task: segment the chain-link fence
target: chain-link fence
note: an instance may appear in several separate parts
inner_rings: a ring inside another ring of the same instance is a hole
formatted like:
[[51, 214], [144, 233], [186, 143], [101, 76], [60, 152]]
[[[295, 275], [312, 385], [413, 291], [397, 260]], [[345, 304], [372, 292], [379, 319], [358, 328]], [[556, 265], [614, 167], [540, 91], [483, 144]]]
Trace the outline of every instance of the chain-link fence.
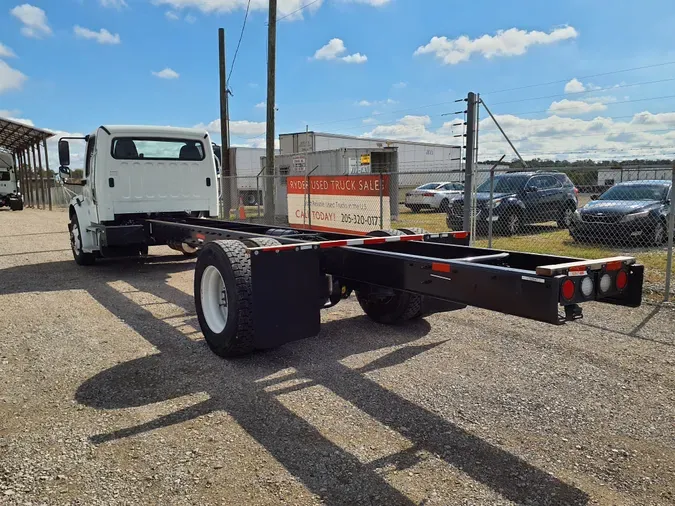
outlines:
[[[646, 267], [645, 290], [663, 298], [667, 280], [668, 231], [673, 229], [672, 206], [673, 169], [669, 167], [586, 167], [516, 170], [497, 165], [492, 172], [490, 166], [480, 164], [475, 173], [476, 191], [468, 194], [472, 212], [472, 238], [474, 246], [584, 258], [594, 258], [624, 255], [636, 256]], [[231, 220], [273, 224], [324, 231], [333, 230], [361, 234], [380, 229], [422, 229], [429, 232], [463, 230], [464, 204], [464, 172], [459, 169], [444, 170], [440, 165], [426, 165], [395, 172], [378, 172], [374, 165], [369, 174], [319, 175], [292, 176], [278, 169], [274, 176], [261, 175], [228, 179], [230, 211], [220, 215]], [[266, 200], [274, 208], [265, 212], [266, 195], [269, 191], [273, 195]]]

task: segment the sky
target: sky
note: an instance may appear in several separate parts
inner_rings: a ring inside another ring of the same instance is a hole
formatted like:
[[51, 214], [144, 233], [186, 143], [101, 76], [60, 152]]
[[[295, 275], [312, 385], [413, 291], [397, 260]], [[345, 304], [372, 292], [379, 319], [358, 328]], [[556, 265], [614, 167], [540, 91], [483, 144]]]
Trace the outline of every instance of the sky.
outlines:
[[[553, 3], [539, 0], [472, 0], [278, 0], [276, 134], [309, 130], [457, 145], [461, 137], [461, 101], [470, 90], [479, 94], [525, 158], [593, 159], [675, 158], [675, 3], [671, 0], [567, 0]], [[233, 145], [264, 147], [265, 137], [267, 0], [245, 0], [30, 0], [26, 3], [4, 0], [0, 11], [0, 114], [66, 135], [89, 133], [102, 124], [148, 124], [207, 128], [219, 143], [218, 27], [226, 30], [230, 98], [231, 140]], [[479, 142], [479, 159], [515, 156], [482, 109]], [[250, 8], [242, 36], [247, 4]], [[240, 35], [241, 43], [232, 66]]]

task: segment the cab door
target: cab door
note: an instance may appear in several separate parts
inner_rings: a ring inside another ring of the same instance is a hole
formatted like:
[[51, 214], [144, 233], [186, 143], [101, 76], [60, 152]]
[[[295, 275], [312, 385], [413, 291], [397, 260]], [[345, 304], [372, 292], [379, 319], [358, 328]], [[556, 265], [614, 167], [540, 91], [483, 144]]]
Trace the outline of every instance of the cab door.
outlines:
[[85, 182], [82, 188], [82, 194], [90, 222], [94, 223], [98, 223], [98, 216], [96, 194], [96, 153], [97, 155], [96, 143], [97, 137], [94, 135], [90, 135], [87, 141], [85, 156], [85, 171], [84, 176]]

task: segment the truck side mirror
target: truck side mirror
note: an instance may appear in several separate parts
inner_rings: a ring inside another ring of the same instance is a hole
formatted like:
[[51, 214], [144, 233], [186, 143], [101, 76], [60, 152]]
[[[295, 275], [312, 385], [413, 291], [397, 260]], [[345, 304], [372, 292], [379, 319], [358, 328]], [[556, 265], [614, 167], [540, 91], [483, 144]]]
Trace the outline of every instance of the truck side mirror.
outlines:
[[66, 167], [70, 165], [70, 160], [69, 145], [68, 141], [64, 140], [59, 140], [58, 145], [59, 162], [62, 167]]
[[68, 178], [71, 174], [69, 167], [63, 165], [59, 167], [59, 173], [65, 176], [68, 176]]

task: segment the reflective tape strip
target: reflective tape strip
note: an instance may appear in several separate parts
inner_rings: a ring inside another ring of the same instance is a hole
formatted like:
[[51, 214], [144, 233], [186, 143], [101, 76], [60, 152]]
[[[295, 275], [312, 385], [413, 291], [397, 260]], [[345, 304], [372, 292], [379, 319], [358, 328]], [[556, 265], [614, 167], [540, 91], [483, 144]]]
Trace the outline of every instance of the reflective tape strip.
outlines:
[[409, 241], [423, 241], [425, 236], [422, 234], [397, 236], [374, 237], [370, 237], [355, 239], [328, 241], [276, 246], [271, 246], [255, 248], [250, 249], [256, 253], [261, 252], [275, 252], [293, 250], [306, 250], [315, 248], [326, 249], [338, 247], [368, 245], [381, 244], [390, 242]]

